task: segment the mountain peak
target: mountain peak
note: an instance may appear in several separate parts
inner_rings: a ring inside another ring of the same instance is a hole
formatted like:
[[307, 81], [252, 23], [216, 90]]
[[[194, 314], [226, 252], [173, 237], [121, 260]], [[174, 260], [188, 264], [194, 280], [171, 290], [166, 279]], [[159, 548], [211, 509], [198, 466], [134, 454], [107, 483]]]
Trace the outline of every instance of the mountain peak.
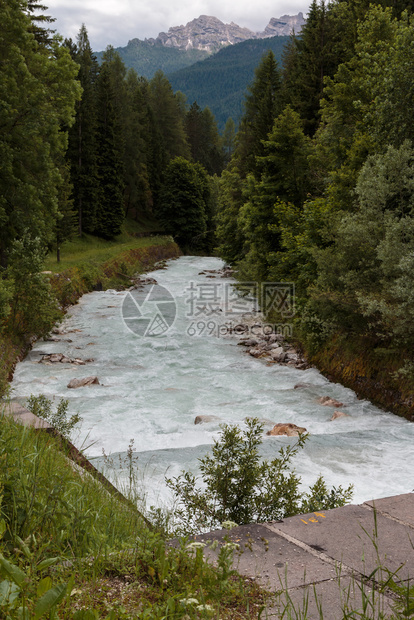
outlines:
[[247, 28], [241, 27], [233, 22], [226, 24], [214, 16], [201, 15], [184, 25], [169, 28], [168, 33], [160, 32], [156, 39], [146, 39], [147, 43], [158, 46], [172, 47], [184, 50], [195, 49], [213, 53], [222, 47], [235, 44], [246, 40], [288, 35], [293, 31], [299, 33], [305, 21], [302, 12], [294, 16], [285, 15], [279, 18], [272, 18], [265, 30], [261, 33], [253, 32]]

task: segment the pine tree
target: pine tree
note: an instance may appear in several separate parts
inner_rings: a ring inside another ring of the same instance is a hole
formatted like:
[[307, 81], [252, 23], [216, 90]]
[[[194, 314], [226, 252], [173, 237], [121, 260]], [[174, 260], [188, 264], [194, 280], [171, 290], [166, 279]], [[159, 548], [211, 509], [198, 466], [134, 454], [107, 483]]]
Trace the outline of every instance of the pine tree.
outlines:
[[225, 127], [222, 136], [222, 144], [224, 152], [224, 157], [225, 165], [229, 163], [234, 152], [235, 146], [235, 142], [236, 134], [235, 123], [231, 117], [227, 119]]
[[40, 3], [40, 0], [28, 0], [26, 9], [31, 20], [32, 24], [30, 30], [33, 34], [38, 42], [47, 47], [51, 43], [52, 35], [56, 32], [45, 25], [55, 22], [56, 20], [50, 16], [43, 14], [47, 9], [47, 7]]
[[246, 178], [250, 175], [260, 180], [260, 157], [265, 154], [264, 143], [273, 127], [274, 120], [282, 108], [280, 96], [281, 82], [280, 73], [273, 54], [270, 50], [263, 58], [255, 73], [255, 78], [248, 91], [245, 104], [245, 111], [236, 140], [236, 149], [226, 171], [222, 174], [221, 189], [217, 218], [218, 224], [217, 230], [218, 250], [225, 259], [232, 263], [237, 262], [244, 253], [245, 241], [245, 231], [238, 223], [239, 213], [245, 201], [247, 188]]
[[203, 111], [195, 101], [186, 114], [185, 127], [192, 158], [196, 162], [200, 163], [207, 171], [210, 174], [220, 174], [223, 167], [223, 153], [220, 144], [220, 139], [216, 122], [213, 115], [207, 106]]
[[83, 232], [93, 233], [96, 228], [96, 215], [100, 199], [97, 159], [97, 126], [96, 87], [99, 69], [96, 58], [93, 54], [89, 41], [86, 26], [82, 25], [78, 35], [76, 45], [71, 47], [70, 42], [66, 42], [67, 47], [72, 48], [72, 56], [79, 65], [79, 78], [83, 91], [81, 100], [77, 103], [75, 124], [70, 131], [69, 138], [68, 159], [71, 164], [71, 178], [73, 185], [73, 196], [74, 206], [78, 215], [78, 231], [80, 236]]
[[245, 112], [241, 121], [239, 132], [237, 138], [237, 146], [235, 156], [238, 161], [238, 167], [243, 178], [249, 173], [257, 171], [256, 157], [263, 155], [263, 146], [262, 141], [266, 139], [272, 128], [274, 120], [281, 110], [280, 90], [281, 86], [281, 76], [273, 52], [269, 50], [255, 71], [255, 78], [249, 87], [245, 102]]
[[286, 101], [291, 104], [305, 122], [305, 130], [308, 135], [313, 135], [319, 123], [319, 107], [323, 92], [325, 77], [333, 75], [339, 63], [345, 60], [342, 48], [339, 54], [336, 48], [336, 39], [335, 24], [330, 8], [325, 5], [325, 0], [313, 0], [310, 7], [306, 23], [302, 30], [300, 37], [292, 37], [289, 47], [285, 54], [284, 89], [284, 96]]
[[174, 95], [171, 85], [165, 76], [162, 71], [157, 71], [150, 83], [151, 105], [161, 138], [163, 153], [162, 161], [160, 163], [162, 169], [164, 169], [169, 160], [175, 157], [189, 157], [190, 153], [187, 141], [184, 127], [185, 119], [185, 111], [182, 106], [182, 102], [179, 96]]
[[148, 82], [144, 79], [139, 79], [135, 71], [131, 70], [127, 73], [126, 88], [127, 99], [126, 116], [124, 120], [125, 128], [125, 144], [124, 157], [125, 179], [125, 192], [124, 196], [126, 215], [138, 219], [139, 214], [147, 214], [151, 211], [153, 203], [152, 181], [151, 177], [152, 159], [152, 150], [149, 103], [148, 98]]
[[62, 184], [61, 163], [66, 145], [66, 128], [72, 124], [75, 104], [80, 95], [80, 88], [75, 79], [79, 69], [62, 46], [54, 39], [48, 49], [38, 43], [31, 32], [31, 21], [24, 13], [18, 0], [0, 1], [0, 21], [1, 25], [0, 50], [0, 106], [2, 110], [0, 124], [0, 259], [3, 266], [7, 261], [7, 255], [13, 241], [20, 238], [28, 230], [44, 244], [52, 241], [55, 220], [59, 206], [59, 188]]
[[98, 176], [100, 183], [100, 201], [97, 213], [96, 234], [106, 239], [112, 239], [120, 233], [122, 224], [124, 220], [123, 195], [124, 185], [123, 150], [123, 139], [120, 121], [116, 112], [116, 98], [111, 81], [110, 69], [107, 62], [102, 65], [97, 85], [97, 103], [98, 125], [97, 129], [98, 165]]
[[157, 214], [166, 231], [173, 235], [178, 244], [185, 249], [200, 249], [204, 246], [207, 229], [206, 198], [206, 184], [205, 171], [201, 170], [199, 164], [194, 164], [182, 157], [177, 157], [170, 162], [166, 170], [161, 199]]

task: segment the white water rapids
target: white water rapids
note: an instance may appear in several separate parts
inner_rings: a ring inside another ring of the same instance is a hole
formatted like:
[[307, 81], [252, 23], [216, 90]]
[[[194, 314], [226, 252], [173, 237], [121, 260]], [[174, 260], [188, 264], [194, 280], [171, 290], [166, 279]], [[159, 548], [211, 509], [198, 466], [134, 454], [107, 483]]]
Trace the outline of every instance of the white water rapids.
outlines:
[[[251, 358], [238, 343], [238, 338], [213, 335], [191, 335], [187, 332], [192, 320], [187, 317], [190, 283], [203, 284], [224, 282], [198, 273], [203, 270], [221, 268], [222, 262], [215, 258], [183, 257], [168, 264], [168, 268], [149, 274], [170, 291], [177, 305], [177, 318], [169, 330], [159, 336], [145, 337], [131, 333], [122, 317], [121, 310], [126, 292], [109, 291], [86, 294], [69, 312], [63, 324], [67, 334], [60, 336], [61, 342], [37, 342], [25, 360], [17, 365], [12, 386], [12, 397], [22, 402], [30, 395], [43, 394], [58, 401], [62, 397], [70, 400], [70, 413], [79, 412], [83, 419], [82, 428], [75, 441], [78, 447], [92, 444], [85, 453], [102, 466], [102, 450], [114, 457], [114, 467], [125, 476], [124, 457], [130, 440], [134, 438], [134, 450], [148, 504], [168, 504], [170, 500], [164, 481], [165, 472], [170, 478], [185, 469], [196, 470], [198, 458], [206, 453], [214, 438], [218, 437], [221, 422], [242, 424], [247, 415], [270, 419], [274, 422], [292, 422], [307, 429], [311, 436], [293, 464], [305, 487], [314, 482], [321, 473], [329, 485], [354, 485], [353, 503], [412, 491], [414, 484], [414, 424], [377, 408], [367, 401], [359, 400], [351, 390], [329, 382], [315, 369], [300, 370]], [[58, 363], [49, 365], [39, 362], [42, 353], [62, 353], [71, 358], [94, 358], [86, 366]], [[333, 409], [319, 404], [317, 398], [328, 395], [344, 403], [348, 416], [329, 422]], [[292, 439], [264, 436], [263, 455], [269, 459]], [[72, 378], [97, 375], [101, 384], [69, 390], [66, 386]], [[219, 418], [207, 424], [194, 425], [196, 415], [211, 415]], [[298, 382], [312, 384], [304, 389], [293, 389]]]

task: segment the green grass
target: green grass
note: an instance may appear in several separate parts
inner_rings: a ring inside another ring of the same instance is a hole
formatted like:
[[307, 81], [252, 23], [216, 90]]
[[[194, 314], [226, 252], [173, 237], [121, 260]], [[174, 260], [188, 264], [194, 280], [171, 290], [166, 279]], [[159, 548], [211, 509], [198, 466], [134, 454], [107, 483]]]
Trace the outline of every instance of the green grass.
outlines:
[[120, 253], [133, 249], [165, 244], [171, 237], [159, 236], [137, 237], [133, 235], [151, 234], [155, 231], [159, 231], [160, 227], [155, 221], [148, 219], [138, 222], [131, 220], [125, 220], [122, 233], [112, 241], [107, 241], [91, 235], [84, 234], [62, 244], [60, 262], [57, 262], [55, 252], [50, 253], [46, 259], [44, 269], [57, 273], [78, 265], [82, 263], [88, 263], [97, 266], [114, 258]]
[[225, 547], [220, 555], [218, 568], [214, 569], [204, 561], [202, 549], [191, 547], [185, 539], [169, 546], [162, 534], [147, 525], [131, 502], [121, 502], [86, 472], [74, 467], [66, 457], [58, 438], [15, 423], [7, 416], [0, 419], [0, 617], [12, 620], [19, 618], [36, 618], [87, 620], [101, 617], [109, 620], [128, 619], [169, 620], [214, 618], [223, 620], [257, 618], [265, 595], [253, 582], [241, 578], [231, 569], [231, 560]]

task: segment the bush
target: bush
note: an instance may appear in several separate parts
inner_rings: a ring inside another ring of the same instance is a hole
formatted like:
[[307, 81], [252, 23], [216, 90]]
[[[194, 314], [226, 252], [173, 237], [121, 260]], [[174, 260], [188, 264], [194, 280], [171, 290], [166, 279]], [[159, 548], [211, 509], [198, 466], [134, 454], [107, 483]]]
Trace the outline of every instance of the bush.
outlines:
[[291, 460], [304, 445], [307, 435], [301, 435], [295, 444], [280, 448], [278, 457], [270, 461], [260, 459], [259, 448], [262, 443], [263, 427], [256, 418], [246, 421], [247, 428], [244, 432], [236, 426], [223, 425], [220, 439], [214, 442], [211, 454], [199, 459], [202, 480], [205, 488], [201, 489], [197, 483], [196, 477], [190, 472], [183, 472], [179, 477], [167, 480], [167, 484], [174, 492], [177, 502], [175, 513], [179, 522], [177, 530], [185, 532], [197, 532], [214, 528], [227, 521], [232, 521], [239, 525], [255, 522], [263, 522], [282, 519], [289, 516], [315, 510], [329, 509], [345, 505], [352, 497], [352, 485], [345, 489], [341, 487], [329, 489], [321, 476], [306, 494], [299, 491], [300, 479], [295, 473], [289, 470]]
[[28, 399], [26, 405], [31, 412], [38, 417], [43, 419], [48, 422], [62, 435], [69, 440], [73, 428], [83, 420], [77, 412], [68, 418], [68, 410], [69, 400], [61, 399], [57, 407], [56, 411], [52, 411], [52, 401], [43, 395], [35, 396], [31, 395]]

